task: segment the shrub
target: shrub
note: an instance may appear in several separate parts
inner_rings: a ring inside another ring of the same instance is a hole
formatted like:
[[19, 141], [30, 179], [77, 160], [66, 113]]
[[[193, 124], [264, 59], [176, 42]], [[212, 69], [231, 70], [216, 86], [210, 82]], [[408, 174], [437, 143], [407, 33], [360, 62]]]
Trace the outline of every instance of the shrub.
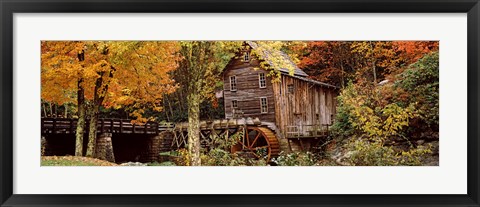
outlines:
[[283, 153], [285, 152], [281, 152], [279, 156], [277, 158], [273, 158], [272, 160], [276, 165], [281, 166], [312, 166], [317, 164], [317, 160], [313, 153], [309, 152], [296, 152], [285, 154]]
[[367, 140], [363, 139], [351, 139], [349, 143], [348, 142], [348, 147], [349, 151], [353, 152], [349, 158], [350, 164], [358, 166], [388, 166], [397, 164], [395, 153], [391, 146], [389, 147], [384, 146], [379, 142], [371, 142]]
[[398, 76], [398, 81], [395, 82], [395, 86], [402, 92], [397, 95], [397, 101], [403, 105], [407, 105], [410, 103], [417, 103], [416, 111], [419, 115], [418, 123], [414, 126], [422, 131], [438, 131], [439, 119], [439, 52], [434, 52], [425, 56], [411, 66]]
[[161, 163], [157, 162], [147, 163], [147, 166], [176, 166], [176, 164], [175, 163], [170, 161], [165, 161], [167, 162], [159, 162]]
[[206, 153], [202, 153], [201, 156], [201, 161], [203, 166], [266, 166], [267, 162], [263, 159], [256, 159], [246, 158], [242, 157], [235, 153], [231, 153], [222, 149], [215, 148]]
[[343, 104], [343, 102], [342, 97], [338, 97], [338, 103], [336, 116], [330, 132], [332, 136], [339, 138], [344, 138], [349, 137], [354, 134], [354, 130], [350, 121], [351, 117], [350, 116], [350, 111], [351, 109], [349, 105]]
[[426, 146], [420, 146], [416, 148], [411, 147], [408, 151], [396, 150], [391, 146], [387, 146], [383, 145], [380, 141], [372, 141], [364, 139], [351, 139], [347, 145], [348, 148], [352, 153], [348, 159], [351, 164], [357, 166], [385, 166], [400, 165], [417, 166], [422, 164], [422, 156], [432, 153], [430, 145]]
[[383, 103], [382, 96], [378, 96], [381, 92], [381, 88], [364, 88], [350, 83], [343, 91], [339, 97], [339, 112], [336, 114], [339, 116], [333, 128], [334, 135], [346, 136], [350, 136], [354, 134], [360, 135], [364, 134], [371, 139], [378, 139], [385, 140], [392, 137], [404, 136], [406, 129], [409, 125], [409, 121], [417, 116], [415, 112], [415, 103], [411, 103], [405, 107], [402, 107], [395, 103]]
[[[439, 104], [439, 88], [438, 51], [426, 55], [397, 76], [394, 83], [388, 83], [380, 86], [363, 82], [353, 84], [351, 81], [338, 97], [337, 121], [332, 128], [332, 135], [339, 137], [358, 137], [347, 141], [346, 147], [352, 153], [348, 160], [354, 165], [421, 165], [421, 156], [432, 153], [431, 147], [420, 146], [416, 148], [410, 143], [410, 139], [427, 132], [438, 132]], [[410, 145], [406, 150], [400, 150], [386, 144], [394, 142], [400, 138]]]
[[175, 163], [178, 165], [183, 166], [190, 166], [191, 162], [191, 158], [189, 153], [187, 149], [183, 148], [178, 150], [177, 149], [178, 156]]

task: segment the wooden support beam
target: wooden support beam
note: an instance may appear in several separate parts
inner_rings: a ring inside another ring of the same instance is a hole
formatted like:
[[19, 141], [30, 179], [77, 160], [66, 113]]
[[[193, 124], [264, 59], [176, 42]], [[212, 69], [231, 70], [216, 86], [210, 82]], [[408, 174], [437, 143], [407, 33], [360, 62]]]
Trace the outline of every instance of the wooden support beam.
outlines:
[[114, 123], [113, 119], [110, 119], [110, 130], [112, 134], [114, 131]]
[[[100, 122], [101, 122], [100, 133], [102, 133], [103, 135], [104, 131], [104, 119], [101, 119]], [[114, 132], [109, 132], [112, 133]]]
[[74, 119], [70, 119], [69, 121], [70, 127], [70, 133], [74, 133], [75, 129], [74, 131]]
[[53, 119], [53, 126], [52, 133], [55, 134], [56, 132], [56, 119]]

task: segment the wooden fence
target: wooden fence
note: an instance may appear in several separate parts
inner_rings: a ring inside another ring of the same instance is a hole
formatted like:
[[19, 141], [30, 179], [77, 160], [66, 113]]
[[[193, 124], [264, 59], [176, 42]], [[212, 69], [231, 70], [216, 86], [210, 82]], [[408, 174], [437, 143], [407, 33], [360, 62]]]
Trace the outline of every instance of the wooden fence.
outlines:
[[[122, 119], [100, 118], [97, 122], [97, 133], [109, 133], [132, 134], [157, 134], [161, 132], [166, 130], [173, 129], [174, 125], [170, 123], [160, 124], [156, 122], [138, 123], [132, 123], [132, 121], [127, 119]], [[77, 119], [67, 118], [41, 118], [41, 134], [72, 134], [76, 132], [77, 123]], [[86, 128], [87, 130], [89, 126], [87, 124]]]

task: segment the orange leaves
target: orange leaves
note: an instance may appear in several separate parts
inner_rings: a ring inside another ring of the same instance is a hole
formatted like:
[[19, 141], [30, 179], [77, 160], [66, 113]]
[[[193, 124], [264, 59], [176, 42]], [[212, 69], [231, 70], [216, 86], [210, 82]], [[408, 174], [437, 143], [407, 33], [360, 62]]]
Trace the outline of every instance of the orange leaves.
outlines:
[[[169, 72], [176, 69], [179, 58], [177, 53], [180, 48], [178, 42], [112, 41], [43, 41], [41, 45], [42, 59], [42, 99], [61, 104], [65, 102], [74, 102], [79, 80], [82, 80], [80, 85], [85, 91], [85, 99], [93, 101], [95, 93], [101, 99], [104, 107], [115, 107], [130, 106], [134, 111], [152, 103], [157, 110], [161, 110], [159, 104], [164, 94], [173, 92], [176, 88], [175, 83], [170, 77]], [[137, 111], [135, 115], [141, 115]]]
[[60, 104], [60, 105], [74, 100], [76, 91], [76, 82], [79, 73], [77, 71], [79, 67], [76, 63], [78, 48], [83, 46], [77, 42], [47, 42], [43, 41], [41, 44], [42, 48], [41, 61], [41, 84], [42, 99]]
[[177, 53], [180, 48], [177, 42], [113, 42], [112, 47], [118, 50], [111, 53], [113, 66], [117, 69], [115, 72], [115, 79], [111, 85], [111, 92], [106, 99], [115, 107], [128, 106], [132, 110], [131, 115], [142, 120], [143, 108], [147, 107], [157, 111], [163, 109], [160, 105], [164, 95], [174, 92], [177, 87], [174, 81], [170, 76], [170, 72], [178, 67], [177, 62], [180, 59]]
[[394, 43], [393, 41], [393, 46], [397, 52], [398, 55], [405, 60], [406, 64], [411, 64], [415, 62], [425, 55], [426, 54], [439, 49], [439, 42], [437, 41], [395, 41]]
[[[391, 79], [391, 77], [402, 72], [405, 67], [415, 62], [429, 52], [438, 50], [439, 41], [310, 41], [304, 49], [300, 59], [299, 67], [303, 69], [315, 79], [327, 81], [332, 84], [340, 86], [340, 83], [346, 83], [348, 80], [372, 82], [376, 75], [379, 82], [386, 78]], [[373, 71], [376, 71], [374, 75]]]

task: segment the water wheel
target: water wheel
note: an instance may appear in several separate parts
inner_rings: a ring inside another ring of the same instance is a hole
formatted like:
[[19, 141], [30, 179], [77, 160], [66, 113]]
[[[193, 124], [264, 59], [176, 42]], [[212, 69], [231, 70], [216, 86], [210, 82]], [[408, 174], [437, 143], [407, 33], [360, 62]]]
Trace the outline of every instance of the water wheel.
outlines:
[[280, 151], [279, 147], [280, 147], [278, 140], [274, 133], [270, 129], [263, 127], [258, 127], [250, 126], [247, 127], [243, 137], [241, 139], [238, 144], [232, 147], [232, 153], [239, 152], [248, 153], [251, 157], [262, 158], [266, 158], [267, 162], [271, 160], [271, 158], [278, 156]]

